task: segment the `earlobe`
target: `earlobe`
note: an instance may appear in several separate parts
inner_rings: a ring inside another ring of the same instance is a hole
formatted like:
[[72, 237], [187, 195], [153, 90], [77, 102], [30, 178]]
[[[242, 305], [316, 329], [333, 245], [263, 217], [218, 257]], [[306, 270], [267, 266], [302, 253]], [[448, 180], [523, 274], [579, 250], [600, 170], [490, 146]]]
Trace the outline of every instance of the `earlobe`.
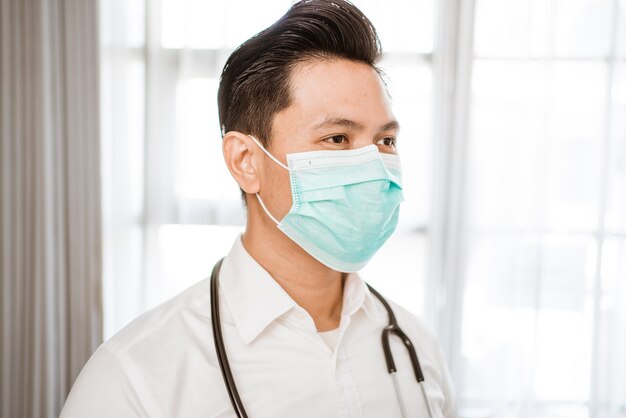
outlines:
[[257, 193], [260, 187], [257, 170], [251, 150], [254, 145], [249, 137], [241, 132], [233, 131], [229, 131], [224, 135], [222, 147], [224, 158], [227, 166], [231, 174], [244, 192], [252, 194]]

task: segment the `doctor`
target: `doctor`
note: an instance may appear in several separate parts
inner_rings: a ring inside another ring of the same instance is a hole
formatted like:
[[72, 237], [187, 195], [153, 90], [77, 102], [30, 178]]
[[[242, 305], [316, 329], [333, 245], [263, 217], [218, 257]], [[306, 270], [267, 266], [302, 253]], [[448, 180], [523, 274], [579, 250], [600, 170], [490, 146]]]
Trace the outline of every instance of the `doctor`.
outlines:
[[[423, 392], [416, 378], [410, 356], [402, 340], [393, 335], [389, 340], [397, 372], [391, 376], [380, 337], [391, 318], [387, 309], [356, 273], [372, 256], [394, 230], [402, 197], [402, 174], [396, 147], [399, 126], [390, 109], [390, 99], [376, 64], [382, 52], [372, 23], [353, 5], [341, 0], [313, 0], [296, 3], [280, 20], [239, 47], [229, 58], [222, 73], [218, 97], [225, 163], [242, 190], [247, 206], [247, 227], [212, 276], [216, 294], [211, 297], [211, 277], [141, 316], [97, 349], [77, 379], [62, 411], [61, 417], [286, 417], [347, 417], [457, 417], [449, 374], [441, 349], [422, 321], [395, 303], [388, 301], [398, 324], [413, 344], [423, 373]], [[223, 343], [232, 389], [218, 353], [218, 339]], [[235, 390], [243, 410], [231, 398]]]

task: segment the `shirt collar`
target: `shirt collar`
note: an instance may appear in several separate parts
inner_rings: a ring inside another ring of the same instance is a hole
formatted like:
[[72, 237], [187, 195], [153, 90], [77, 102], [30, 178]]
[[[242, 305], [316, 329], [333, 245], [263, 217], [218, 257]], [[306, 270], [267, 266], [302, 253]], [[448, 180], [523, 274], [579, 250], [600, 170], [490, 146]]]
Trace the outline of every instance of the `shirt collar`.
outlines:
[[370, 291], [366, 284], [357, 273], [348, 273], [344, 283], [343, 301], [342, 310], [342, 316], [350, 316], [352, 315], [362, 308], [366, 314], [372, 321], [377, 322], [379, 315], [378, 305], [374, 299], [375, 297]]
[[[255, 259], [247, 252], [242, 243], [240, 234], [235, 241], [228, 255], [224, 260], [220, 273], [220, 286], [223, 292], [225, 302], [228, 306], [234, 323], [242, 340], [246, 345], [252, 342], [268, 325], [281, 316], [298, 305]], [[376, 322], [379, 311], [371, 293], [357, 273], [349, 273], [344, 284], [344, 290], [342, 310], [342, 316], [351, 316], [362, 307], [369, 318]]]

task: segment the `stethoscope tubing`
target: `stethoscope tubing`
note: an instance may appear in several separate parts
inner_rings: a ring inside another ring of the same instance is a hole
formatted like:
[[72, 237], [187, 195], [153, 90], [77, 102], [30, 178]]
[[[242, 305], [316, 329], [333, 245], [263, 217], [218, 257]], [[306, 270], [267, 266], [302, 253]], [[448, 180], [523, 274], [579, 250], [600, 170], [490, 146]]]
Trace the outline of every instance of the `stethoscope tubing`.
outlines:
[[[388, 371], [392, 377], [397, 398], [401, 409], [402, 417], [406, 417], [403, 400], [396, 375], [397, 371], [389, 341], [390, 335], [396, 335], [401, 339], [408, 351], [417, 381], [427, 408], [429, 418], [434, 418], [433, 410], [425, 390], [423, 373], [414, 347], [407, 335], [401, 330], [391, 307], [382, 295], [367, 283], [368, 288], [383, 304], [389, 316], [389, 323], [383, 330], [382, 337], [382, 345]], [[248, 418], [248, 417], [237, 389], [227, 356], [222, 333], [219, 309], [218, 287], [219, 273], [223, 261], [223, 257], [215, 264], [211, 276], [210, 290], [213, 338], [220, 368], [234, 411], [239, 418]]]
[[237, 389], [234, 380], [225, 349], [221, 327], [219, 308], [218, 287], [218, 282], [217, 278], [223, 261], [223, 258], [218, 261], [214, 267], [211, 278], [211, 300], [212, 324], [215, 348], [225, 384], [233, 407], [238, 417], [248, 418], [244, 407]]
[[396, 376], [397, 370], [390, 346], [389, 338], [392, 334], [398, 336], [404, 344], [409, 354], [416, 379], [421, 389], [422, 395], [428, 411], [429, 418], [433, 418], [434, 414], [428, 397], [425, 390], [424, 377], [421, 366], [414, 347], [411, 341], [408, 337], [401, 329], [398, 324], [393, 310], [384, 297], [371, 286], [367, 284], [369, 289], [379, 300], [384, 306], [388, 314], [389, 319], [389, 323], [384, 329], [382, 335], [382, 343], [388, 371], [392, 375], [396, 392], [401, 409], [402, 416], [406, 418], [406, 413], [404, 409], [404, 403]]

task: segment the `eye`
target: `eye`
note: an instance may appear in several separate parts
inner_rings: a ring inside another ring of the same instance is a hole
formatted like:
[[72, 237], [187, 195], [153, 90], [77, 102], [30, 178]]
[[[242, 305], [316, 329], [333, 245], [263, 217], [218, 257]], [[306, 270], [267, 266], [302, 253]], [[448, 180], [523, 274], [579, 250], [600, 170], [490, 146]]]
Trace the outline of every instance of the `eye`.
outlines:
[[346, 135], [334, 135], [330, 137], [325, 139], [325, 141], [333, 144], [340, 145], [347, 143], [348, 139]]
[[394, 137], [386, 137], [377, 141], [377, 145], [381, 145], [393, 147], [395, 148], [396, 144], [396, 138]]

